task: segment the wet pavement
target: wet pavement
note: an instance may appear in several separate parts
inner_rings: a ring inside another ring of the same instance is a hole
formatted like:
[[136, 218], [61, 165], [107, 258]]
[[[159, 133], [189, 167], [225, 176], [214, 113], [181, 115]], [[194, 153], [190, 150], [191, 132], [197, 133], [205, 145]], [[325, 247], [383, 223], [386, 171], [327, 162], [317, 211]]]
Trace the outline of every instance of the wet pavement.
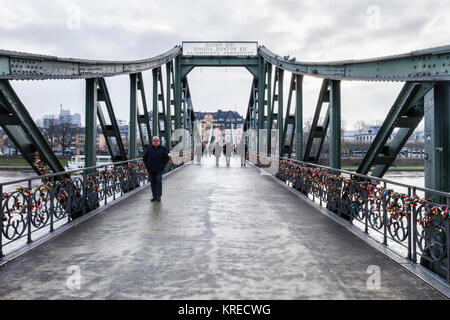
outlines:
[[[208, 158], [203, 165], [189, 165], [163, 180], [163, 203], [150, 203], [150, 190], [145, 190], [120, 202], [107, 210], [0, 268], [0, 296], [1, 300], [18, 299], [429, 299], [446, 299], [440, 293], [327, 217], [253, 167], [241, 168], [238, 159], [232, 159], [232, 167], [216, 167], [213, 158]], [[380, 287], [374, 290], [368, 283], [372, 279], [367, 270], [380, 270]]]

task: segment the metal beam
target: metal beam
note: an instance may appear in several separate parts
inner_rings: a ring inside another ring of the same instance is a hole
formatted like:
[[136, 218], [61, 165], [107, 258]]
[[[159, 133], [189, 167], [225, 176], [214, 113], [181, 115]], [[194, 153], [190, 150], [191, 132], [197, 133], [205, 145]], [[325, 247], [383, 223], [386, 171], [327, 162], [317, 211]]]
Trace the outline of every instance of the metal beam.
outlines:
[[175, 128], [173, 129], [177, 129], [181, 128], [181, 112], [182, 94], [182, 90], [181, 63], [181, 58], [179, 55], [175, 60], [175, 79], [174, 83], [175, 95], [174, 99], [175, 101], [175, 105], [174, 103], [175, 108], [174, 112], [175, 114]]
[[435, 86], [425, 97], [425, 149], [426, 153], [425, 162], [425, 184], [426, 188], [447, 192], [450, 192], [450, 164], [448, 159], [450, 159], [450, 128], [449, 124], [450, 114], [450, 82], [438, 82]]
[[181, 56], [181, 66], [184, 67], [250, 67], [254, 66], [258, 67], [259, 65], [258, 57], [212, 57], [208, 56], [204, 57], [191, 57]]
[[172, 127], [172, 123], [174, 119], [172, 115], [172, 108], [175, 104], [174, 98], [175, 96], [174, 92], [175, 88], [174, 79], [175, 81], [174, 74], [174, 69], [172, 61], [166, 64], [166, 91], [167, 89], [166, 96], [167, 105], [166, 116], [166, 138], [168, 149], [169, 151], [171, 148], [171, 136], [173, 128]]
[[137, 153], [136, 132], [137, 132], [136, 128], [137, 124], [137, 74], [130, 74], [130, 113], [129, 136], [129, 155], [130, 159], [137, 159]]
[[153, 98], [152, 119], [152, 132], [154, 136], [159, 136], [159, 125], [158, 127], [159, 119], [159, 115], [158, 106], [159, 96], [158, 87], [159, 75], [160, 71], [159, 68], [156, 68], [152, 70], [153, 87]]
[[97, 94], [97, 83], [96, 79], [86, 79], [86, 91], [85, 114], [85, 167], [91, 167], [96, 165], [97, 141], [97, 125], [96, 121], [97, 117], [97, 107], [98, 103]]
[[62, 166], [46, 140], [15, 92], [10, 84], [8, 80], [0, 80], [0, 125], [8, 136], [13, 142], [36, 173], [40, 176], [43, 172], [35, 165], [35, 158], [38, 154], [41, 161], [43, 161], [53, 173], [65, 171], [63, 166]]
[[137, 116], [138, 126], [140, 134], [142, 145], [144, 147], [149, 144], [152, 136], [152, 132], [150, 126], [149, 115], [146, 98], [144, 85], [142, 73], [137, 73], [137, 89], [140, 91], [143, 110], [143, 114], [140, 114], [139, 108], [137, 109], [138, 113]]
[[[293, 151], [294, 138], [298, 139], [298, 134], [300, 134], [300, 146], [296, 140], [296, 154], [300, 155], [297, 159], [301, 161], [302, 160], [301, 156], [303, 155], [302, 150], [303, 149], [302, 144], [303, 129], [302, 118], [302, 82], [303, 78], [299, 75], [291, 74], [291, 78], [288, 97], [286, 111], [286, 115], [284, 123], [284, 127], [282, 140], [280, 141], [281, 145], [281, 149], [282, 155], [286, 155], [291, 159]], [[294, 97], [294, 91], [296, 94], [295, 96], [296, 102], [294, 109], [294, 112], [291, 112], [292, 101]], [[300, 126], [300, 133], [298, 133], [296, 129]]]
[[[424, 105], [423, 98], [434, 86], [434, 82], [407, 82], [402, 89], [394, 104], [390, 110], [384, 122], [368, 150], [356, 173], [367, 174], [375, 166], [371, 176], [382, 177], [384, 175], [395, 160], [403, 147], [422, 119], [424, 114]], [[399, 128], [390, 142], [389, 140], [393, 133], [395, 128]]]
[[[112, 104], [107, 87], [106, 82], [104, 78], [100, 78], [96, 80], [98, 88], [97, 95], [97, 112], [99, 120], [111, 157], [114, 162], [127, 160], [127, 157], [117, 122], [112, 105]], [[110, 123], [108, 124], [104, 115], [102, 108], [100, 104], [101, 100], [105, 103], [106, 109], [109, 117]]]
[[152, 69], [168, 62], [180, 55], [182, 51], [181, 46], [175, 46], [174, 48], [162, 54], [152, 58], [142, 60], [130, 61], [108, 61], [81, 59], [61, 58], [53, 56], [41, 55], [0, 50], [0, 79], [23, 80], [62, 79], [83, 79], [107, 77], [112, 76], [137, 73]]
[[330, 167], [338, 169], [341, 169], [341, 88], [339, 80], [332, 80], [330, 87], [330, 104], [329, 108], [330, 114], [330, 137], [329, 146]]
[[[303, 75], [296, 75], [295, 85], [296, 97], [295, 125], [296, 139], [296, 159], [300, 161], [302, 159], [303, 151]], [[291, 139], [291, 145], [294, 143]]]
[[446, 81], [450, 80], [450, 65], [448, 60], [450, 56], [450, 46], [439, 47], [392, 56], [370, 59], [328, 62], [299, 62], [283, 58], [273, 53], [265, 47], [261, 46], [258, 52], [264, 59], [276, 66], [290, 72], [297, 74], [312, 76], [325, 79], [340, 80], [383, 81], [395, 81], [399, 82], [410, 81]]
[[[330, 92], [329, 88], [332, 81], [325, 79], [322, 84], [322, 86], [319, 95], [318, 101], [309, 134], [305, 150], [304, 159], [305, 162], [311, 162], [316, 163], [319, 161], [321, 150], [325, 141], [329, 123], [330, 118], [329, 115], [329, 107], [326, 115], [324, 119], [320, 119], [322, 107], [324, 103], [330, 102]], [[319, 126], [319, 120], [323, 120], [322, 126]], [[314, 149], [312, 148], [315, 143], [316, 148]]]

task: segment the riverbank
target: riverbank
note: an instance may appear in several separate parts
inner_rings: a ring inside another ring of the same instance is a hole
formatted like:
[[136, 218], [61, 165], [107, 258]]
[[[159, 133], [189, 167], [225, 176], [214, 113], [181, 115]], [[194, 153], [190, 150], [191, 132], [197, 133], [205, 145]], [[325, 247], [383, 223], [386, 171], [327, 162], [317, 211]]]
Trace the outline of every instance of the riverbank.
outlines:
[[[0, 170], [17, 171], [26, 171], [33, 170], [33, 169], [23, 157], [11, 157], [7, 156], [9, 157], [0, 157]], [[68, 164], [69, 160], [68, 158], [58, 158], [62, 165], [65, 166]]]

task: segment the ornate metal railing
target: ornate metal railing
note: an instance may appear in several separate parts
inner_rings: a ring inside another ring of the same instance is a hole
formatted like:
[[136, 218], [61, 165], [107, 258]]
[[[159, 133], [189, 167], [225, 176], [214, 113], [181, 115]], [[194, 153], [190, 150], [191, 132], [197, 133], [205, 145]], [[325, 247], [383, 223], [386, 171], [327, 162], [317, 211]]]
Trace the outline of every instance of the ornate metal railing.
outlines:
[[[391, 245], [401, 246], [407, 253], [407, 259], [416, 263], [420, 257], [420, 263], [443, 277], [450, 283], [450, 274], [449, 270], [450, 260], [450, 220], [449, 216], [450, 202], [450, 193], [412, 186], [385, 179], [376, 178], [351, 172], [284, 158], [271, 159], [277, 163], [275, 176], [295, 189], [327, 208], [352, 224], [360, 226], [365, 233], [374, 232], [378, 235], [375, 239], [379, 239], [384, 245]], [[271, 163], [269, 158], [263, 163]]]
[[[13, 181], [0, 184], [0, 209], [2, 222], [0, 232], [0, 258], [4, 253], [4, 249], [18, 248], [29, 243], [33, 242], [35, 233], [40, 237], [71, 221], [108, 203], [148, 183], [147, 171], [141, 159], [134, 160], [69, 171]], [[164, 174], [184, 164], [183, 160], [179, 165], [170, 162], [166, 167]]]

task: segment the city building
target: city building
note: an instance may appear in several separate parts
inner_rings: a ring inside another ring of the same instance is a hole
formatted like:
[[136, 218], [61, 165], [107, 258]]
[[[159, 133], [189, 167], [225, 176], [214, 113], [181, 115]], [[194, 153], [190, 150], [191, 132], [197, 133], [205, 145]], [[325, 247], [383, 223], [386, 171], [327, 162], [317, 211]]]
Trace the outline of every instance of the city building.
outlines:
[[194, 112], [196, 121], [200, 134], [203, 143], [208, 144], [217, 139], [222, 142], [225, 141], [229, 141], [234, 144], [238, 144], [242, 138], [244, 122], [244, 118], [236, 111], [224, 111], [220, 109], [216, 112]]

